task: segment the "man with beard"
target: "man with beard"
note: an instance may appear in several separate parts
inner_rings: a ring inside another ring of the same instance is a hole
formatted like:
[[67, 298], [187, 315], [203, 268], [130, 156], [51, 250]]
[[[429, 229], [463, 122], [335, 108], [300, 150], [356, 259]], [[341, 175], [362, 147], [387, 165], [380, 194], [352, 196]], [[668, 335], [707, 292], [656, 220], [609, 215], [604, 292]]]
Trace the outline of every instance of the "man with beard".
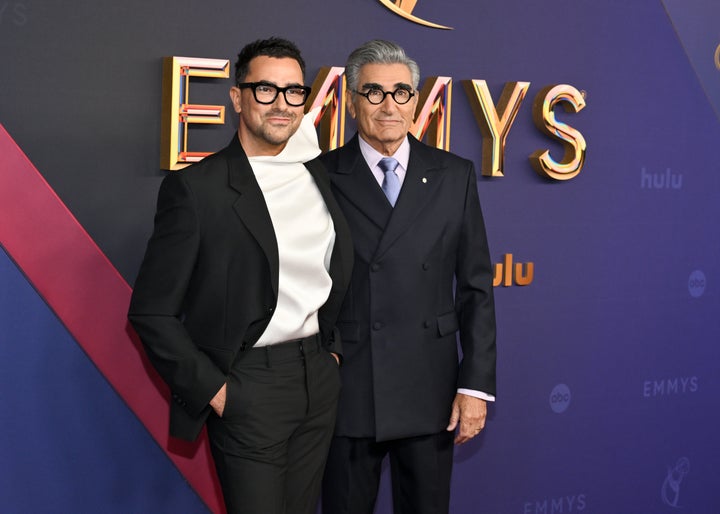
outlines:
[[236, 84], [229, 90], [233, 106], [239, 117], [238, 129], [229, 146], [182, 171], [168, 174], [160, 187], [154, 229], [136, 282], [128, 317], [141, 338], [150, 360], [172, 392], [170, 434], [193, 441], [206, 423], [216, 468], [229, 514], [314, 514], [334, 422], [339, 388], [338, 356], [341, 350], [334, 326], [352, 266], [352, 247], [348, 229], [333, 198], [322, 164], [308, 163], [320, 153], [312, 120], [302, 114], [310, 89], [304, 85], [304, 62], [297, 47], [289, 41], [273, 38], [248, 44], [240, 53], [236, 65]]

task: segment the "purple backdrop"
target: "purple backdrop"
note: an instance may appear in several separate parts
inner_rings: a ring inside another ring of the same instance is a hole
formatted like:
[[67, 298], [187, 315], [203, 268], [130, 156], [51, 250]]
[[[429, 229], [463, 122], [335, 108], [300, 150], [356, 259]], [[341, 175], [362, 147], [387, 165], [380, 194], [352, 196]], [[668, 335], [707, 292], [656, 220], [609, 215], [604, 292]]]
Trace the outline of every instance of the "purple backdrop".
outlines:
[[[534, 281], [528, 286], [497, 287], [499, 335], [498, 399], [482, 437], [457, 449], [452, 502], [453, 514], [659, 513], [710, 514], [720, 511], [720, 413], [720, 294], [720, 162], [716, 156], [720, 137], [720, 65], [714, 58], [719, 43], [720, 4], [712, 0], [546, 1], [461, 2], [419, 1], [413, 14], [455, 28], [449, 32], [416, 25], [388, 11], [378, 0], [282, 2], [250, 0], [204, 4], [187, 0], [144, 2], [77, 1], [72, 6], [45, 0], [0, 1], [0, 122], [131, 285], [150, 232], [157, 188], [164, 173], [159, 168], [161, 58], [169, 55], [232, 59], [245, 42], [275, 34], [294, 39], [305, 52], [310, 82], [321, 66], [342, 66], [348, 51], [371, 37], [397, 40], [418, 60], [423, 76], [453, 76], [451, 150], [481, 164], [481, 135], [460, 80], [485, 79], [496, 101], [506, 81], [529, 81], [530, 91], [508, 136], [503, 178], [481, 178], [478, 183], [495, 263], [511, 252], [516, 262], [534, 263]], [[0, 252], [0, 512], [106, 512], [111, 513], [206, 512], [204, 505], [52, 314], [5, 252]], [[562, 150], [532, 125], [531, 102], [542, 87], [563, 82], [587, 92], [587, 107], [577, 115], [558, 110], [558, 117], [582, 132], [588, 144], [586, 167], [575, 179], [560, 183], [539, 178], [529, 165], [528, 155], [545, 147], [559, 160]], [[193, 129], [193, 146], [215, 150], [225, 145], [235, 129], [231, 120], [225, 126]], [[227, 103], [228, 81], [197, 81], [192, 92], [198, 102]], [[376, 514], [390, 513], [388, 487], [385, 481]]]

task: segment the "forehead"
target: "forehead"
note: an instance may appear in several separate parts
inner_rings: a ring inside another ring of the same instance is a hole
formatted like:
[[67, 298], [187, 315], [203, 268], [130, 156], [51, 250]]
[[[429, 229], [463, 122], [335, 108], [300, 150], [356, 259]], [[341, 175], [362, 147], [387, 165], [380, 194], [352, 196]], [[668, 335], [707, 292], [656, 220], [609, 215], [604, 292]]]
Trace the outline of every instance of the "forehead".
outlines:
[[303, 75], [299, 64], [295, 59], [289, 58], [277, 58], [266, 56], [259, 56], [254, 58], [249, 62], [248, 69], [248, 73], [245, 79], [248, 82], [268, 81], [281, 86], [292, 84], [303, 84]]
[[408, 66], [404, 64], [396, 63], [392, 64], [366, 64], [361, 67], [358, 78], [358, 87], [362, 88], [364, 84], [372, 83], [381, 85], [385, 88], [390, 88], [402, 83], [412, 85], [412, 75]]

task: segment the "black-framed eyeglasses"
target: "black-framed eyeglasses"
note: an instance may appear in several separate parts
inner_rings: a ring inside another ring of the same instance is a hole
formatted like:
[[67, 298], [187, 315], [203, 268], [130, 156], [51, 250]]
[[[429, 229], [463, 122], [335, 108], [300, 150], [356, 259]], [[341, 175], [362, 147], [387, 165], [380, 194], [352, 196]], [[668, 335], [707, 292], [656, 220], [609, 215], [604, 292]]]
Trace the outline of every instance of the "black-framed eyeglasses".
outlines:
[[291, 106], [301, 106], [305, 104], [311, 91], [311, 87], [295, 85], [284, 87], [280, 87], [274, 84], [267, 82], [249, 82], [245, 83], [238, 83], [237, 87], [241, 89], [249, 88], [252, 89], [254, 98], [258, 103], [265, 104], [270, 104], [274, 103], [280, 93], [282, 93], [287, 104]]
[[353, 92], [364, 97], [372, 104], [377, 105], [384, 102], [386, 95], [390, 95], [396, 103], [402, 105], [408, 103], [415, 94], [414, 92], [406, 88], [401, 87], [393, 91], [385, 91], [379, 88], [371, 88], [364, 92], [354, 90]]

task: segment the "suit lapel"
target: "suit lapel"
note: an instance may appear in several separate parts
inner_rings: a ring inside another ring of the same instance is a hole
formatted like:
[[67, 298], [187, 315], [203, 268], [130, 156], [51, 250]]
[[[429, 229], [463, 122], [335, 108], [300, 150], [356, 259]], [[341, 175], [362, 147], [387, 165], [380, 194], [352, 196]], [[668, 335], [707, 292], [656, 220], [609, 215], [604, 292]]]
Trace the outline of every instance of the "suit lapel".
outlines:
[[268, 259], [273, 291], [277, 297], [278, 292], [279, 260], [277, 242], [269, 212], [264, 197], [247, 158], [236, 135], [229, 147], [228, 164], [229, 186], [238, 192], [239, 196], [233, 205], [233, 209], [248, 230], [256, 240]]
[[375, 254], [376, 258], [382, 256], [402, 234], [406, 232], [426, 205], [433, 197], [443, 178], [442, 169], [434, 160], [423, 144], [409, 135], [411, 147], [408, 167], [398, 199], [387, 224]]
[[332, 176], [333, 184], [338, 192], [344, 196], [348, 203], [352, 204], [382, 231], [387, 225], [393, 210], [361, 154], [357, 134], [343, 147], [338, 156], [338, 165]]

